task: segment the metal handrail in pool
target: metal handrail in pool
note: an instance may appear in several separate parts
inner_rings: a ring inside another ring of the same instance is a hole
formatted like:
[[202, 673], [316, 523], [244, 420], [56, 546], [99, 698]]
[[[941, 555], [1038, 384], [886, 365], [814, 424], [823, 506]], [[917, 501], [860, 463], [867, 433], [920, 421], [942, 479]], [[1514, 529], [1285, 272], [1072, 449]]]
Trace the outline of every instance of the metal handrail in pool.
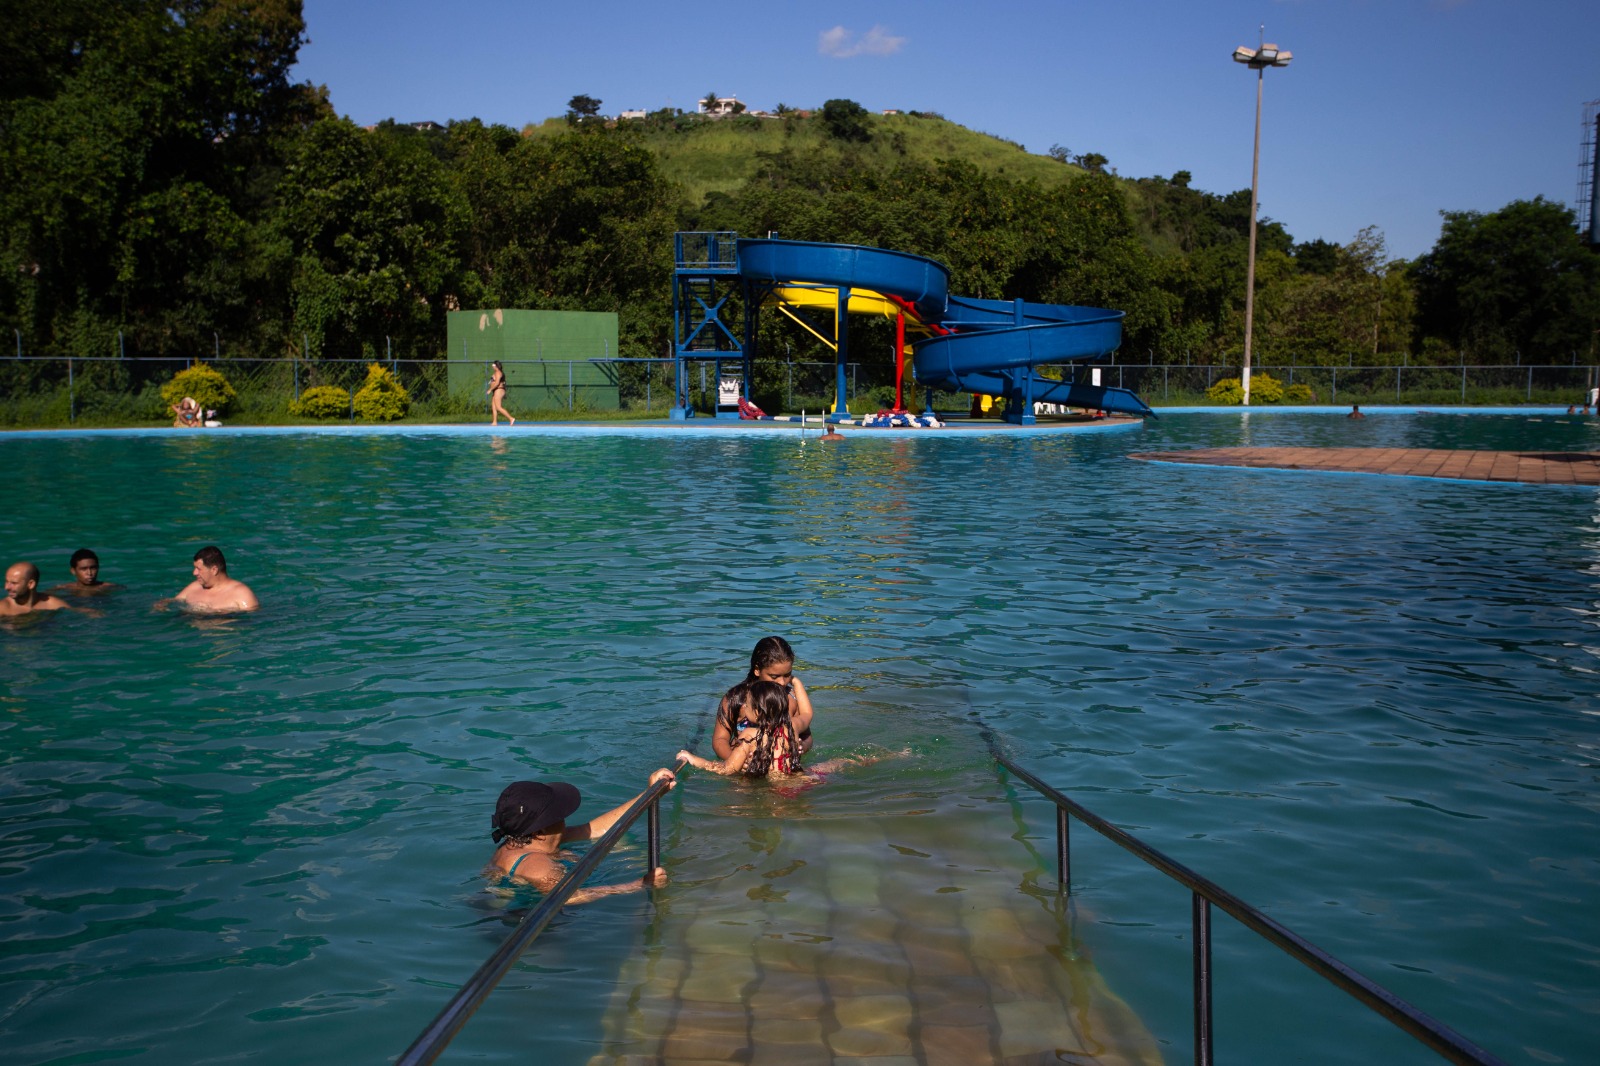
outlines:
[[1210, 905], [1215, 904], [1234, 918], [1453, 1063], [1505, 1066], [1504, 1062], [1206, 878], [1102, 818], [1017, 765], [1000, 751], [994, 734], [985, 727], [983, 731], [996, 762], [1056, 805], [1058, 874], [1060, 890], [1070, 895], [1070, 815], [1190, 889], [1192, 894], [1195, 1063], [1211, 1066], [1213, 1059]]
[[671, 788], [671, 781], [663, 780], [653, 783], [591, 848], [561, 881], [522, 922], [513, 933], [467, 981], [396, 1062], [398, 1066], [422, 1066], [434, 1062], [512, 966], [552, 920], [565, 902], [583, 883], [641, 813], [647, 813], [647, 870], [654, 871], [659, 865], [659, 799]]

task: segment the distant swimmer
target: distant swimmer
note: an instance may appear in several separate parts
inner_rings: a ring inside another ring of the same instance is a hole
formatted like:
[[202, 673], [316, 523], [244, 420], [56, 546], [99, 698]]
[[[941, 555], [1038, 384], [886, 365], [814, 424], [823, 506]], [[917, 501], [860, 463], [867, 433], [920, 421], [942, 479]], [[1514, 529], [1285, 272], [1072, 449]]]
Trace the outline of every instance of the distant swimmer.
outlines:
[[18, 616], [42, 611], [69, 610], [78, 610], [57, 597], [37, 590], [40, 572], [34, 564], [25, 561], [13, 564], [6, 570], [4, 585], [6, 598], [0, 601], [0, 616]]
[[217, 613], [251, 611], [259, 608], [259, 602], [250, 588], [242, 582], [228, 575], [224, 555], [216, 546], [205, 546], [195, 553], [193, 570], [194, 580], [171, 600], [162, 602], [176, 602], [193, 610]]
[[96, 553], [89, 548], [81, 548], [74, 552], [69, 563], [69, 568], [74, 578], [73, 583], [58, 586], [50, 591], [58, 593], [82, 596], [100, 595], [117, 589], [122, 586], [100, 580], [99, 575], [100, 562]]
[[826, 427], [826, 431], [816, 439], [823, 441], [841, 441], [845, 439], [843, 435], [837, 431], [836, 427], [830, 425]]
[[1358, 404], [1353, 404], [1351, 412], [1347, 416], [1347, 418], [1354, 419], [1362, 419], [1366, 417], [1361, 411]]

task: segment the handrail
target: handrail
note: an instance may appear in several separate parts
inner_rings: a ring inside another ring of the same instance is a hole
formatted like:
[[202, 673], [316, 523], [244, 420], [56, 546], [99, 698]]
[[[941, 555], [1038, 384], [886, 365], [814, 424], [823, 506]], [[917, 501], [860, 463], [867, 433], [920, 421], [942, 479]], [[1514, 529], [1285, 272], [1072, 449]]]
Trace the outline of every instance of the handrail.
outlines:
[[1069, 814], [1191, 890], [1193, 899], [1195, 1014], [1195, 1063], [1210, 1066], [1212, 1059], [1210, 938], [1209, 906], [1214, 903], [1235, 919], [1452, 1062], [1477, 1066], [1505, 1066], [1505, 1062], [1326, 952], [1220, 886], [1102, 818], [1016, 764], [1000, 751], [994, 733], [985, 726], [980, 728], [997, 763], [1057, 805], [1058, 873], [1061, 889], [1070, 895]]
[[649, 810], [647, 852], [648, 869], [653, 872], [659, 864], [659, 840], [658, 801], [673, 785], [667, 778], [649, 786], [608, 831], [592, 845], [586, 854], [467, 981], [396, 1062], [397, 1066], [423, 1066], [433, 1063], [527, 948], [550, 923], [567, 899], [577, 890], [640, 814]]

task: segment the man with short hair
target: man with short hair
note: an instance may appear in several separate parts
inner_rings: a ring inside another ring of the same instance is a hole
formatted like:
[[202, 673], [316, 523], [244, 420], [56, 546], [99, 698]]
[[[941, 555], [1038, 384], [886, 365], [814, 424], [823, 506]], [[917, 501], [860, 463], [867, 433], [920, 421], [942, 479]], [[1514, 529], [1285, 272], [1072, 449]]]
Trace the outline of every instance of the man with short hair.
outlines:
[[205, 546], [195, 553], [193, 570], [194, 580], [173, 598], [176, 602], [193, 610], [219, 613], [256, 610], [259, 606], [256, 596], [248, 586], [228, 575], [224, 555], [217, 546]]
[[50, 591], [57, 593], [85, 596], [91, 596], [109, 592], [120, 587], [112, 583], [101, 581], [98, 576], [100, 563], [97, 555], [92, 549], [80, 548], [71, 555], [69, 568], [75, 579], [72, 583], [58, 586]]
[[16, 616], [42, 611], [50, 611], [72, 608], [62, 600], [49, 594], [36, 591], [40, 573], [38, 568], [30, 562], [22, 561], [13, 564], [6, 570], [4, 584], [6, 598], [0, 601], [0, 616]]

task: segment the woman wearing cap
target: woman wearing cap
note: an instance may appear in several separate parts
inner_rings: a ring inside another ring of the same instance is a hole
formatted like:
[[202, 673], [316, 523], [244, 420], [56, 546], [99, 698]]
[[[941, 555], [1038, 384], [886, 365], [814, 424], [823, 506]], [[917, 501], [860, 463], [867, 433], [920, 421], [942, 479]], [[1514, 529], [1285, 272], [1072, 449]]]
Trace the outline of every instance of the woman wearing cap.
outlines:
[[[581, 804], [580, 792], [571, 784], [517, 781], [501, 792], [492, 822], [492, 838], [498, 845], [485, 874], [525, 881], [546, 892], [556, 887], [567, 870], [557, 861], [560, 845], [602, 837], [637, 800], [637, 796], [588, 822], [569, 827], [565, 822]], [[569, 898], [569, 903], [582, 903], [603, 896], [666, 884], [667, 872], [659, 867], [637, 882], [580, 889]], [[649, 776], [649, 785], [663, 779], [676, 784], [673, 772], [662, 767]]]

